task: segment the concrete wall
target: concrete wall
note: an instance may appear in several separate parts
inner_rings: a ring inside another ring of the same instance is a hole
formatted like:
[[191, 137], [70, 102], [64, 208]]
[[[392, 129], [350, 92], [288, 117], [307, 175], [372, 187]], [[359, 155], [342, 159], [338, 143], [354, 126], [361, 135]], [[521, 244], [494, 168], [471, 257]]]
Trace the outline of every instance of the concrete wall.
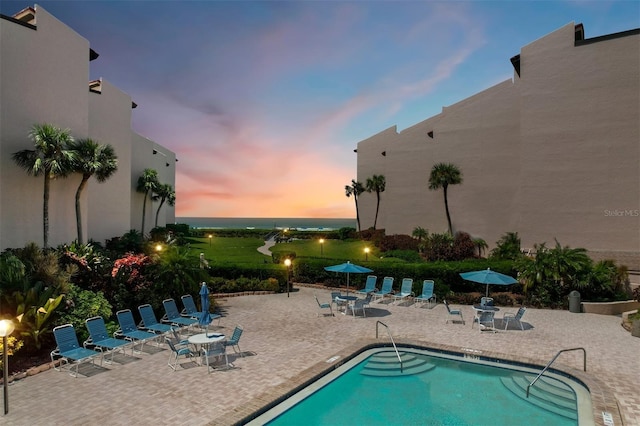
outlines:
[[[90, 92], [89, 75], [90, 43], [40, 7], [35, 6], [35, 19], [28, 25], [5, 18], [0, 19], [0, 160], [0, 250], [12, 247], [21, 247], [30, 242], [43, 245], [43, 177], [31, 177], [14, 163], [11, 157], [17, 151], [34, 148], [27, 135], [35, 123], [47, 123], [70, 130], [74, 138], [90, 137], [98, 142], [111, 144], [114, 148], [119, 162], [118, 172], [104, 183], [100, 184], [94, 179], [90, 180], [82, 196], [83, 228], [85, 238], [103, 242], [108, 238], [121, 235], [132, 228], [140, 229], [141, 207], [136, 210], [136, 182], [141, 171], [148, 167], [157, 169], [163, 182], [175, 185], [175, 154], [159, 145], [132, 132], [131, 127], [132, 102], [130, 96], [104, 80], [100, 83], [100, 93]], [[49, 206], [49, 245], [53, 247], [77, 239], [75, 207], [75, 193], [81, 179], [80, 174], [64, 179], [57, 179], [52, 182]], [[162, 207], [159, 225], [175, 221], [175, 210], [171, 207]], [[155, 209], [150, 205], [147, 230], [152, 228], [155, 218]], [[154, 150], [164, 155], [152, 155]]]
[[[532, 247], [534, 243], [555, 244], [554, 237], [563, 245], [586, 248], [595, 255], [602, 254], [610, 258], [637, 259], [627, 264], [633, 269], [640, 269], [640, 36], [636, 32], [623, 36], [575, 42], [574, 24], [569, 24], [521, 49], [520, 75], [443, 109], [441, 113], [398, 133], [395, 126], [358, 143], [358, 180], [364, 183], [372, 174], [385, 174], [387, 189], [382, 195], [381, 210], [377, 228], [386, 228], [387, 234], [410, 234], [417, 225], [434, 232], [445, 232], [447, 227], [442, 190], [428, 190], [429, 173], [435, 162], [455, 163], [463, 172], [463, 184], [449, 187], [449, 204], [454, 231], [462, 230], [483, 239], [491, 246], [506, 232], [515, 231], [521, 236], [523, 247]], [[361, 219], [364, 230], [372, 225], [375, 212], [375, 193], [361, 196]]]
[[103, 79], [100, 86], [100, 93], [89, 92], [90, 137], [100, 143], [109, 144], [113, 147], [118, 158], [118, 171], [103, 184], [94, 179], [89, 181], [85, 190], [89, 203], [87, 218], [88, 232], [84, 234], [92, 239], [103, 243], [107, 239], [124, 234], [132, 228], [130, 215], [131, 209], [131, 198], [128, 191], [123, 191], [122, 188], [130, 188], [131, 176], [131, 153], [132, 135], [131, 131], [132, 101], [130, 96]]
[[[41, 8], [37, 8], [37, 29], [28, 28], [0, 18], [1, 59], [0, 64], [0, 109], [1, 113], [0, 134], [0, 209], [2, 213], [0, 224], [0, 248], [19, 247], [30, 241], [43, 245], [43, 177], [31, 177], [14, 163], [11, 156], [15, 152], [26, 149], [33, 149], [33, 144], [27, 136], [34, 123], [49, 123], [61, 128], [71, 129], [73, 137], [88, 137], [88, 108], [89, 42], [80, 36]], [[75, 190], [80, 180], [79, 175], [64, 179], [57, 179], [51, 182], [49, 210], [49, 245], [54, 246], [66, 242], [76, 233], [75, 222]]]

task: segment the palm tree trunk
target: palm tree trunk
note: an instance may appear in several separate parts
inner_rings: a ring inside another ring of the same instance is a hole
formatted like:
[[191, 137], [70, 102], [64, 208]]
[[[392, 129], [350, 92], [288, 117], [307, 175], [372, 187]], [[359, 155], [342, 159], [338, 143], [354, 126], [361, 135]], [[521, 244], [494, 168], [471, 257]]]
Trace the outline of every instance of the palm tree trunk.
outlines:
[[146, 214], [146, 204], [147, 196], [149, 191], [146, 191], [144, 195], [143, 204], [142, 221], [141, 230], [142, 238], [144, 239], [145, 220]]
[[378, 214], [379, 210], [380, 198], [380, 193], [378, 192], [376, 192], [377, 198], [376, 212], [374, 222], [373, 228], [374, 230], [376, 229]]
[[89, 178], [84, 174], [82, 180], [76, 192], [75, 198], [75, 202], [77, 233], [78, 244], [84, 244], [83, 238], [82, 225], [82, 219], [80, 201], [81, 194]]
[[444, 196], [445, 207], [448, 225], [449, 232], [453, 237], [452, 226], [448, 205], [447, 190], [447, 186], [444, 186], [443, 190]]
[[50, 190], [50, 180], [49, 171], [45, 169], [44, 176], [44, 180], [43, 203], [43, 248], [48, 248], [48, 235], [49, 227], [48, 206]]
[[359, 233], [361, 229], [360, 222], [359, 210], [357, 197], [354, 193], [354, 197], [356, 209], [357, 223], [358, 231]]
[[161, 209], [165, 201], [165, 198], [161, 198], [161, 201], [159, 206], [156, 212], [155, 221], [155, 227], [158, 227], [158, 221], [160, 209]]

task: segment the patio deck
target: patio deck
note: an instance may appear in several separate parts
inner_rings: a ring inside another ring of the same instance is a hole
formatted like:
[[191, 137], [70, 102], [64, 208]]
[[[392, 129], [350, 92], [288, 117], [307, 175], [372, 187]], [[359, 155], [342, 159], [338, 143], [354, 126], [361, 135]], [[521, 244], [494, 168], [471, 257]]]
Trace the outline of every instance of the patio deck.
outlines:
[[[12, 383], [9, 387], [9, 414], [2, 417], [0, 423], [8, 425], [71, 425], [97, 424], [126, 425], [168, 424], [175, 425], [220, 425], [233, 424], [263, 405], [279, 393], [283, 393], [330, 364], [324, 361], [337, 355], [339, 362], [353, 349], [374, 339], [377, 319], [388, 325], [397, 341], [423, 342], [427, 346], [441, 346], [465, 348], [490, 356], [499, 353], [513, 359], [546, 364], [561, 348], [584, 347], [587, 352], [587, 375], [594, 379], [592, 392], [602, 396], [603, 405], [595, 409], [609, 411], [619, 405], [622, 419], [614, 412], [615, 425], [640, 425], [640, 395], [638, 391], [640, 339], [633, 337], [620, 326], [620, 317], [529, 309], [523, 319], [530, 329], [485, 334], [471, 328], [472, 306], [461, 306], [467, 324], [445, 324], [446, 310], [441, 303], [432, 309], [373, 303], [367, 318], [354, 318], [350, 316], [317, 317], [318, 308], [312, 294], [317, 294], [321, 302], [329, 300], [329, 290], [300, 287], [287, 298], [286, 294], [235, 297], [220, 301], [226, 313], [219, 330], [229, 335], [237, 323], [245, 327], [240, 346], [247, 355], [243, 358], [229, 354], [235, 369], [206, 373], [206, 368], [192, 365], [174, 372], [167, 366], [169, 351], [164, 348], [137, 355], [135, 360], [121, 364], [105, 365], [105, 370], [92, 370], [88, 365], [80, 368], [90, 376], [74, 378], [65, 373], [50, 370]], [[578, 372], [582, 369], [582, 353], [572, 352], [561, 355], [554, 365]], [[497, 317], [515, 309], [503, 308]], [[603, 419], [596, 416], [596, 424], [604, 425]]]

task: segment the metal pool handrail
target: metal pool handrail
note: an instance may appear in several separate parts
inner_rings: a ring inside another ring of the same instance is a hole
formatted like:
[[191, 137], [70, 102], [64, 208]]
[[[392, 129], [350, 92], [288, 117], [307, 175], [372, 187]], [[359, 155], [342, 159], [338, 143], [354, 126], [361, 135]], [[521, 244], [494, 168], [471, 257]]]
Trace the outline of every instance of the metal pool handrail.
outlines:
[[378, 339], [378, 325], [383, 325], [387, 330], [387, 332], [389, 336], [395, 351], [400, 364], [401, 374], [403, 371], [403, 362], [400, 356], [395, 343], [391, 334], [389, 327], [385, 324], [378, 320], [376, 323], [376, 339]]
[[586, 350], [582, 347], [575, 348], [565, 349], [559, 351], [536, 377], [527, 387], [526, 392], [526, 396], [528, 399], [530, 389], [536, 382], [548, 369], [554, 361], [558, 358], [561, 353], [569, 351], [579, 350], [583, 350], [583, 369], [586, 373], [586, 367], [587, 363], [586, 359], [587, 355], [586, 354]]

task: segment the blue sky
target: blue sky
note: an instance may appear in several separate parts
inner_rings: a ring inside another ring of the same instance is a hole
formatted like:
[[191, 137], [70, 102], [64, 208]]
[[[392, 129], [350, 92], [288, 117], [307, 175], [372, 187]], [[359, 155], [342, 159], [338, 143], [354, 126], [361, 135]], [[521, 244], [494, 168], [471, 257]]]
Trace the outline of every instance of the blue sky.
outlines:
[[[312, 1], [270, 2], [226, 1], [42, 1], [37, 3], [88, 40], [100, 57], [91, 63], [89, 79], [104, 78], [132, 96], [138, 107], [133, 113], [133, 130], [175, 151], [179, 159], [176, 177], [176, 216], [245, 217], [355, 217], [353, 201], [345, 197], [344, 186], [356, 177], [356, 143], [396, 124], [399, 131], [439, 113], [441, 109], [514, 76], [509, 60], [524, 46], [570, 22], [583, 23], [588, 38], [640, 27], [640, 2], [636, 1]], [[0, 11], [8, 16], [34, 3], [2, 1]]]

